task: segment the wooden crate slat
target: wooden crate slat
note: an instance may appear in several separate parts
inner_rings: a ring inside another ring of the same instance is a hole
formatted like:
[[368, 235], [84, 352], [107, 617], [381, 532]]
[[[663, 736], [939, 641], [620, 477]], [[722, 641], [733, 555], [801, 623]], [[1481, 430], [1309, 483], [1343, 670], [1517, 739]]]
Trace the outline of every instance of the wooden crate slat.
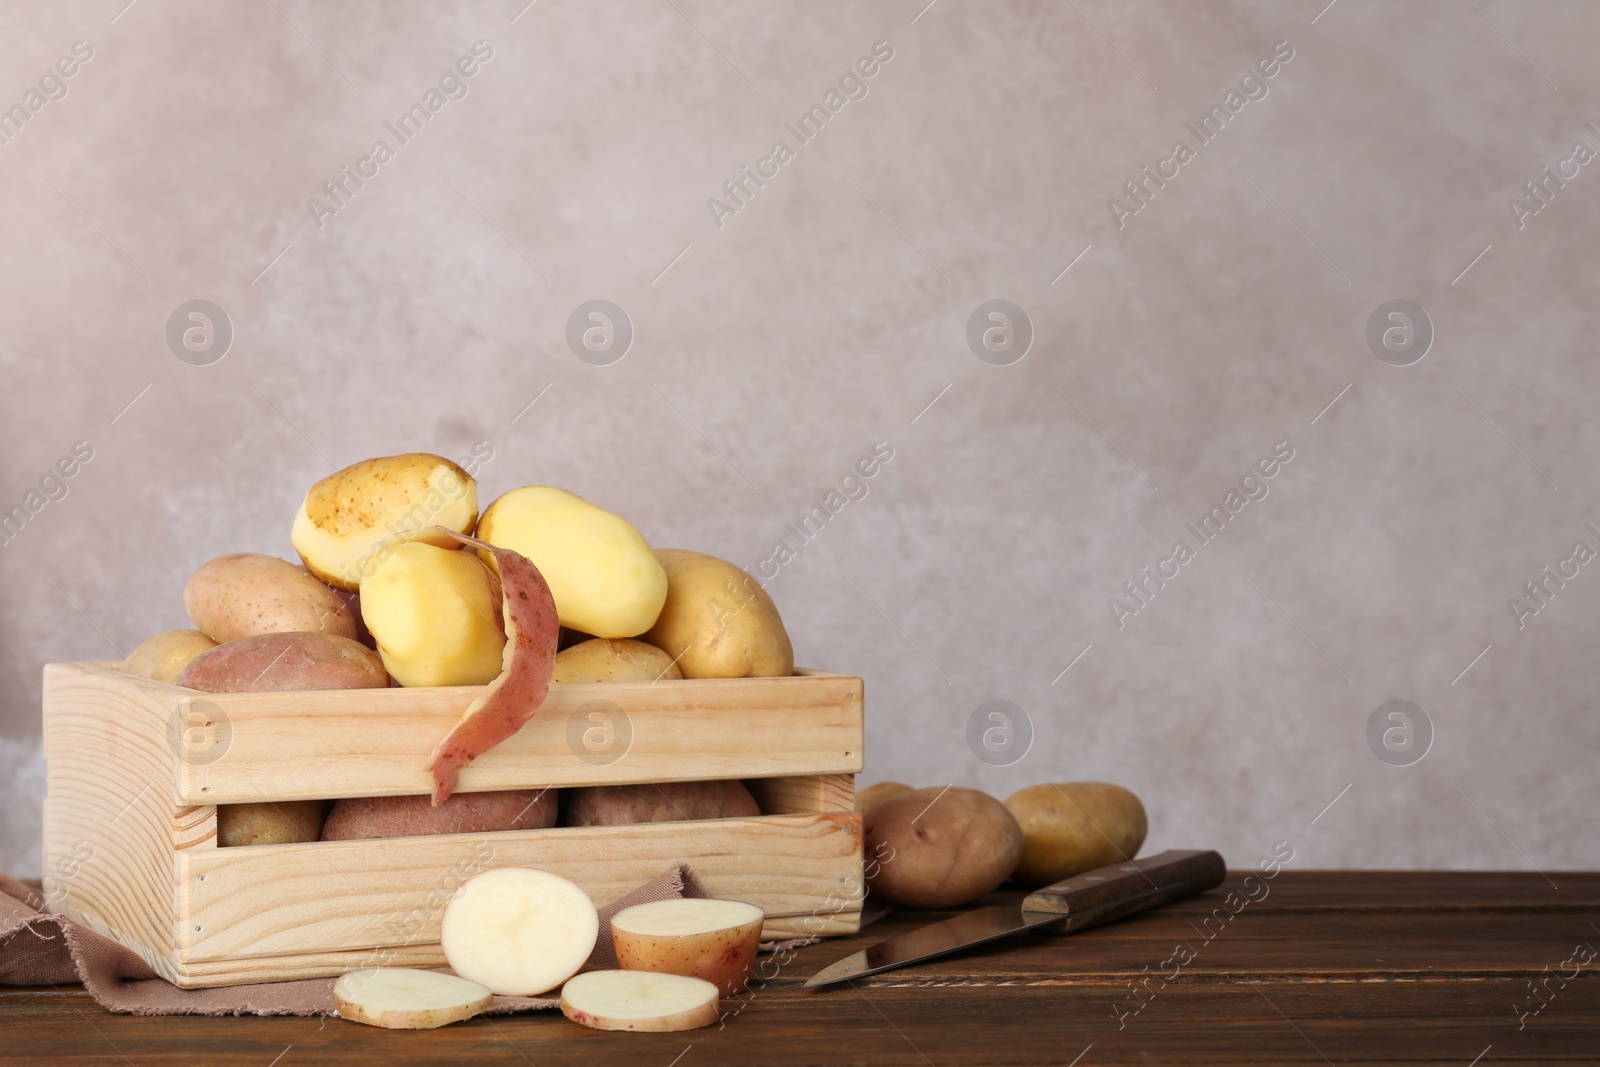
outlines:
[[820, 814], [606, 827], [597, 827], [186, 851], [177, 858], [184, 922], [177, 956], [185, 966], [206, 961], [373, 948], [411, 943], [437, 943], [442, 907], [456, 888], [476, 871], [508, 866], [534, 866], [576, 881], [602, 907], [683, 860], [715, 895], [750, 901], [776, 917], [806, 917], [836, 895], [830, 910], [859, 909], [861, 825], [857, 814]]

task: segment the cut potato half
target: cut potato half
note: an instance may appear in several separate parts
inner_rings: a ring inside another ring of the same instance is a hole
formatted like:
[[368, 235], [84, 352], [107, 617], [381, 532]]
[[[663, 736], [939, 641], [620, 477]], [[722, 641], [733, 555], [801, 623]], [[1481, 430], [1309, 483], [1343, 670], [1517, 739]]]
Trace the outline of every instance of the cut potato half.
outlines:
[[344, 974], [334, 985], [335, 1005], [342, 1018], [375, 1026], [396, 1029], [430, 1029], [473, 1017], [491, 1005], [494, 995], [484, 986], [456, 976], [410, 968], [377, 968]]
[[731, 996], [746, 988], [751, 967], [757, 955], [764, 916], [762, 909], [748, 903], [730, 900], [684, 898], [642, 903], [619, 911], [610, 921], [617, 960], [622, 969], [670, 973], [704, 979], [715, 984], [723, 996]]
[[702, 979], [673, 974], [623, 970], [595, 970], [579, 975], [566, 982], [561, 994], [561, 1010], [570, 1020], [595, 1029], [658, 1032], [689, 1030], [709, 1025], [717, 1020], [719, 1012], [717, 986]]
[[507, 867], [485, 872], [462, 884], [445, 908], [441, 929], [442, 949], [451, 967], [462, 976], [483, 985], [496, 994], [529, 996], [547, 992], [577, 973], [587, 961], [597, 941], [599, 927], [596, 907], [581, 887], [557, 875], [536, 869]]

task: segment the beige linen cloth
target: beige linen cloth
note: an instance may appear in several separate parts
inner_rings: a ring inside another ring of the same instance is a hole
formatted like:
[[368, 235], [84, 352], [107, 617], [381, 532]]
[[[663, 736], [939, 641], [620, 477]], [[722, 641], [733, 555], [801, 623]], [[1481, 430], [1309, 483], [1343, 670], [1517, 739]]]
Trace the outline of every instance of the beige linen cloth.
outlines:
[[[286, 1015], [309, 1016], [334, 1014], [331, 978], [183, 990], [161, 978], [133, 951], [62, 916], [43, 911], [44, 901], [21, 883], [0, 872], [0, 985], [61, 985], [81, 982], [100, 1005], [113, 1012], [146, 1015]], [[680, 863], [600, 911], [600, 936], [586, 969], [615, 967], [609, 917], [625, 906], [655, 900], [709, 895], [690, 869]], [[488, 1013], [497, 1014], [558, 1007], [556, 997], [497, 997]], [[793, 948], [807, 941], [790, 941], [774, 947]]]

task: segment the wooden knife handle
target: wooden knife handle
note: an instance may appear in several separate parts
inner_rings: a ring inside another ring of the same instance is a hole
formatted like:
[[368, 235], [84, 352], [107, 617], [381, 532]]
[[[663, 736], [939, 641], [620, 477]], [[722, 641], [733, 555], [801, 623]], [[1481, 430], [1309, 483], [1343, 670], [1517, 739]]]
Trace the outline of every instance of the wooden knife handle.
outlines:
[[1066, 879], [1030, 894], [1023, 902], [1022, 911], [1053, 915], [1068, 914], [1067, 929], [1076, 930], [1106, 922], [1159, 905], [1196, 895], [1219, 885], [1225, 879], [1225, 862], [1218, 852], [1207, 850], [1172, 850], [1142, 859], [1110, 865]]

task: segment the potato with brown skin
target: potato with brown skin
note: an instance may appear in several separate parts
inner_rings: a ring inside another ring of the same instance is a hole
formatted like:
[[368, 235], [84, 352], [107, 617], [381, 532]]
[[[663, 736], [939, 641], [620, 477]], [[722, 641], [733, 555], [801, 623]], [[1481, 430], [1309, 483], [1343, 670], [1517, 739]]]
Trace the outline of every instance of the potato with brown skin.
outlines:
[[226, 642], [196, 657], [180, 674], [175, 684], [207, 692], [252, 692], [386, 688], [390, 681], [377, 654], [349, 638], [317, 633], [271, 633]]
[[142, 676], [158, 682], [175, 683], [182, 671], [195, 657], [217, 646], [217, 642], [197, 630], [184, 629], [169, 631], [156, 635], [137, 646], [129, 655], [127, 661], [129, 669]]
[[551, 828], [556, 823], [559, 797], [555, 789], [456, 793], [435, 807], [429, 794], [343, 799], [336, 801], [322, 828], [322, 841], [388, 838]]
[[868, 786], [856, 793], [855, 810], [864, 812], [896, 796], [912, 791], [912, 787], [899, 782], [885, 781]]
[[795, 671], [792, 644], [772, 599], [753, 577], [729, 561], [681, 549], [665, 549], [655, 552], [667, 574], [667, 598], [655, 623], [641, 638], [675, 658], [685, 678], [728, 678], [790, 676]]
[[1137, 796], [1121, 786], [1101, 782], [1046, 783], [1023, 788], [1004, 801], [1021, 827], [1024, 838], [1022, 856], [1013, 877], [1019, 884], [1031, 888], [1050, 884], [1086, 871], [1135, 858], [1145, 839], [1148, 826], [1145, 809]]
[[317, 841], [323, 826], [325, 803], [319, 800], [251, 803], [222, 805], [217, 808], [218, 846], [225, 847], [298, 843]]
[[215, 558], [197, 569], [184, 588], [184, 607], [198, 629], [220, 644], [246, 637], [275, 632], [317, 632], [355, 639], [360, 629], [347, 603], [336, 592], [299, 566], [271, 556], [252, 553], [236, 553]]
[[738, 780], [603, 786], [565, 790], [563, 826], [600, 826], [685, 821], [757, 816], [761, 812], [749, 790]]
[[622, 909], [611, 918], [612, 941], [619, 968], [626, 970], [643, 970], [683, 975], [709, 980], [718, 986], [722, 996], [732, 996], [746, 989], [752, 964], [757, 957], [764, 916], [761, 908], [741, 901], [704, 898], [681, 898], [649, 902]]
[[553, 681], [562, 683], [628, 682], [682, 679], [683, 675], [670, 656], [656, 647], [634, 639], [595, 639], [585, 640], [556, 654]]
[[865, 852], [876, 860], [876, 868], [867, 879], [872, 892], [892, 902], [922, 908], [952, 908], [967, 904], [1000, 886], [1012, 873], [1023, 850], [1023, 833], [1009, 810], [995, 798], [976, 790], [953, 786], [914, 790], [889, 799], [864, 813]]

